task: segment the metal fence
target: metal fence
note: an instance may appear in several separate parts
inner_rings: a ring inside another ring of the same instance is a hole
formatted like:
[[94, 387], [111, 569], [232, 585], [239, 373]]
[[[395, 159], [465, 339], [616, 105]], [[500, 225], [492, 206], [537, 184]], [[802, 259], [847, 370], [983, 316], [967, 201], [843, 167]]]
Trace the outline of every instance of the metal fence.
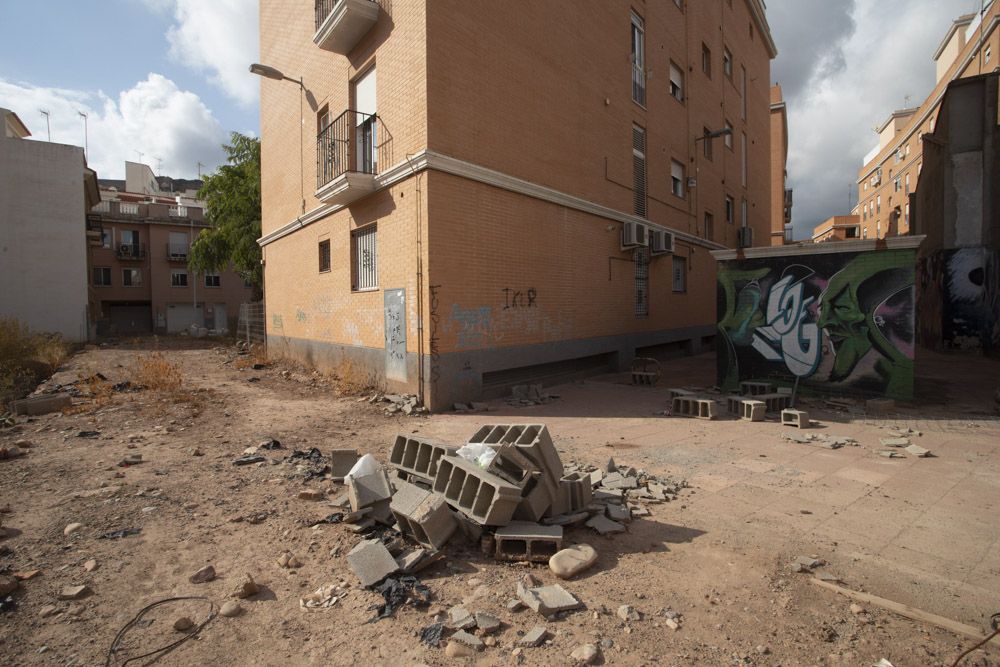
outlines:
[[265, 311], [263, 302], [258, 302], [254, 303], [243, 303], [240, 307], [238, 325], [236, 334], [238, 339], [245, 341], [248, 345], [252, 343], [265, 343], [266, 336], [265, 329]]

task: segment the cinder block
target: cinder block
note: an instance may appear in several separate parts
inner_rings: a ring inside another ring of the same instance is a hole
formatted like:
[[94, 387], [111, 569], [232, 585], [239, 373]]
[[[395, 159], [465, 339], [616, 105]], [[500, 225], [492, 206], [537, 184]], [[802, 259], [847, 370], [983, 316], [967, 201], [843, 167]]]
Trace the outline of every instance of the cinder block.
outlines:
[[643, 385], [652, 386], [656, 384], [659, 378], [659, 373], [642, 371], [631, 371], [632, 383], [634, 385]]
[[511, 519], [515, 510], [521, 501], [521, 489], [506, 481], [479, 468], [476, 464], [458, 456], [448, 455], [438, 459], [438, 466], [433, 488], [434, 492], [442, 494], [449, 505], [463, 512], [472, 519], [483, 525], [506, 525]]
[[687, 416], [704, 419], [713, 419], [719, 414], [719, 407], [718, 402], [712, 399], [693, 397], [677, 397], [673, 399], [673, 414], [677, 416]]
[[389, 508], [396, 520], [397, 526], [403, 534], [410, 536], [418, 542], [433, 549], [441, 549], [452, 536], [457, 527], [457, 523], [453, 514], [444, 501], [442, 497], [405, 482], [399, 482]]
[[366, 507], [372, 507], [383, 503], [388, 510], [388, 503], [393, 495], [388, 478], [384, 470], [380, 469], [378, 471], [369, 475], [358, 477], [350, 477], [348, 484], [348, 496], [351, 504], [352, 510], [356, 511]]
[[788, 425], [795, 426], [799, 428], [808, 428], [810, 425], [809, 414], [805, 411], [788, 408], [781, 410], [781, 421], [782, 425]]
[[755, 395], [756, 400], [765, 402], [767, 412], [778, 412], [791, 407], [791, 395], [775, 393], [769, 393], [767, 394], [759, 394]]
[[545, 516], [554, 516], [576, 512], [588, 506], [592, 501], [592, 488], [589, 474], [572, 473], [560, 479], [559, 494], [547, 512]]
[[757, 422], [756, 421], [764, 421], [766, 410], [766, 403], [760, 400], [744, 399], [741, 403], [742, 408], [741, 419]]
[[437, 473], [437, 461], [442, 456], [455, 453], [457, 449], [442, 443], [425, 439], [398, 435], [393, 444], [390, 454], [390, 463], [399, 470], [408, 474], [413, 477], [421, 478], [432, 483]]
[[505, 444], [495, 448], [496, 454], [488, 467], [487, 471], [523, 489], [528, 485], [532, 478], [532, 474], [538, 470], [537, 466], [517, 449], [515, 444]]
[[674, 398], [681, 397], [693, 397], [697, 394], [692, 391], [679, 388], [670, 388], [668, 390], [669, 398], [672, 402]]
[[388, 576], [398, 571], [399, 567], [397, 563], [385, 546], [379, 540], [373, 539], [371, 540], [364, 540], [354, 547], [347, 555], [348, 564], [359, 579], [363, 587], [369, 587], [381, 581]]
[[61, 393], [55, 394], [35, 396], [13, 401], [10, 405], [11, 410], [14, 415], [19, 415], [36, 416], [58, 411], [71, 407], [72, 400], [69, 394]]
[[495, 554], [497, 559], [502, 560], [541, 562], [548, 562], [549, 558], [562, 548], [563, 538], [563, 528], [559, 526], [544, 526], [536, 523], [514, 522], [497, 530], [495, 534], [496, 548]]
[[743, 395], [731, 395], [726, 397], [727, 412], [736, 415], [740, 415], [742, 409], [741, 405], [744, 399]]
[[550, 494], [549, 488], [544, 482], [542, 473], [536, 471], [523, 491], [521, 500], [513, 516], [515, 520], [536, 522], [550, 513], [549, 510], [554, 500]]
[[749, 395], [756, 396], [762, 394], [768, 394], [773, 392], [773, 385], [771, 382], [761, 381], [743, 381], [739, 382], [740, 390], [741, 395]]
[[333, 449], [330, 454], [331, 468], [331, 476], [335, 478], [344, 479], [360, 457], [359, 451], [352, 449]]

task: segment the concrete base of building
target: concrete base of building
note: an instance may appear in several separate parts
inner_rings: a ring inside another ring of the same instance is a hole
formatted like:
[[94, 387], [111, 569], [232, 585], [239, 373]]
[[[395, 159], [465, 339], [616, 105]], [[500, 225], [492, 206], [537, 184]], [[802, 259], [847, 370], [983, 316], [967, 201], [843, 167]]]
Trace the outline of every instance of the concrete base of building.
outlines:
[[[532, 345], [460, 351], [424, 356], [425, 401], [430, 410], [443, 410], [454, 404], [509, 395], [511, 386], [528, 383], [553, 385], [599, 373], [627, 371], [638, 350], [643, 350], [643, 355], [656, 356], [659, 349], [667, 356], [701, 353], [713, 339], [716, 329], [713, 324], [674, 329], [544, 343]], [[289, 358], [361, 385], [368, 385], [399, 393], [419, 393], [418, 356], [414, 353], [407, 353], [405, 380], [385, 377], [385, 350], [271, 335], [267, 342], [269, 355]]]

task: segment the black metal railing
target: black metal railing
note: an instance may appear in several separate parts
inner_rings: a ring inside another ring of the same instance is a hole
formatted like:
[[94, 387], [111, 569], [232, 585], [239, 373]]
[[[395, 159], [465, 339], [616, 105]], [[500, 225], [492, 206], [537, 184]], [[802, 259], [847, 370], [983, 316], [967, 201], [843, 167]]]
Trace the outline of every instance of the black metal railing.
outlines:
[[145, 258], [146, 254], [146, 250], [144, 244], [134, 243], [122, 243], [117, 248], [117, 258], [124, 260], [140, 260]]
[[[338, 4], [344, 0], [315, 0], [315, 30], [318, 31], [325, 21], [333, 11]], [[383, 3], [372, 0], [368, 0], [382, 6]]]
[[646, 74], [642, 66], [637, 64], [633, 63], [632, 68], [632, 97], [634, 101], [641, 105], [645, 106], [646, 102]]
[[381, 125], [376, 115], [351, 110], [347, 110], [335, 119], [317, 136], [317, 189], [341, 176], [346, 172], [356, 172], [376, 175], [379, 161]]
[[186, 244], [167, 243], [166, 248], [166, 256], [169, 261], [187, 261], [189, 246]]

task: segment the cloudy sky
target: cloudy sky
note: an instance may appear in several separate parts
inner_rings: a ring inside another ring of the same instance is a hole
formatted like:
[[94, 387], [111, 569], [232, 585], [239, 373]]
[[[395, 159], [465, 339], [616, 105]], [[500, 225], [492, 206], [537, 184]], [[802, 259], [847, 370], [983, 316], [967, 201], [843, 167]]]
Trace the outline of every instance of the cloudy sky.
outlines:
[[[123, 178], [125, 160], [142, 159], [163, 174], [194, 178], [200, 161], [211, 171], [224, 158], [220, 147], [232, 130], [257, 133], [257, 80], [247, 72], [247, 64], [257, 59], [257, 0], [18, 0], [5, 3], [0, 36], [0, 104], [16, 111], [37, 138], [46, 138], [45, 120], [38, 109], [50, 111], [52, 141], [82, 145], [84, 128], [78, 110], [88, 114], [90, 162], [104, 178]], [[855, 178], [863, 157], [878, 140], [872, 129], [894, 109], [921, 102], [934, 84], [933, 52], [955, 16], [978, 10], [981, 0], [768, 0], [768, 18], [780, 53], [772, 68], [772, 79], [782, 84], [789, 113], [789, 180], [796, 193], [793, 214], [796, 238], [807, 238], [813, 226], [830, 215], [848, 213], [856, 198]], [[31, 26], [47, 26], [45, 36]]]

